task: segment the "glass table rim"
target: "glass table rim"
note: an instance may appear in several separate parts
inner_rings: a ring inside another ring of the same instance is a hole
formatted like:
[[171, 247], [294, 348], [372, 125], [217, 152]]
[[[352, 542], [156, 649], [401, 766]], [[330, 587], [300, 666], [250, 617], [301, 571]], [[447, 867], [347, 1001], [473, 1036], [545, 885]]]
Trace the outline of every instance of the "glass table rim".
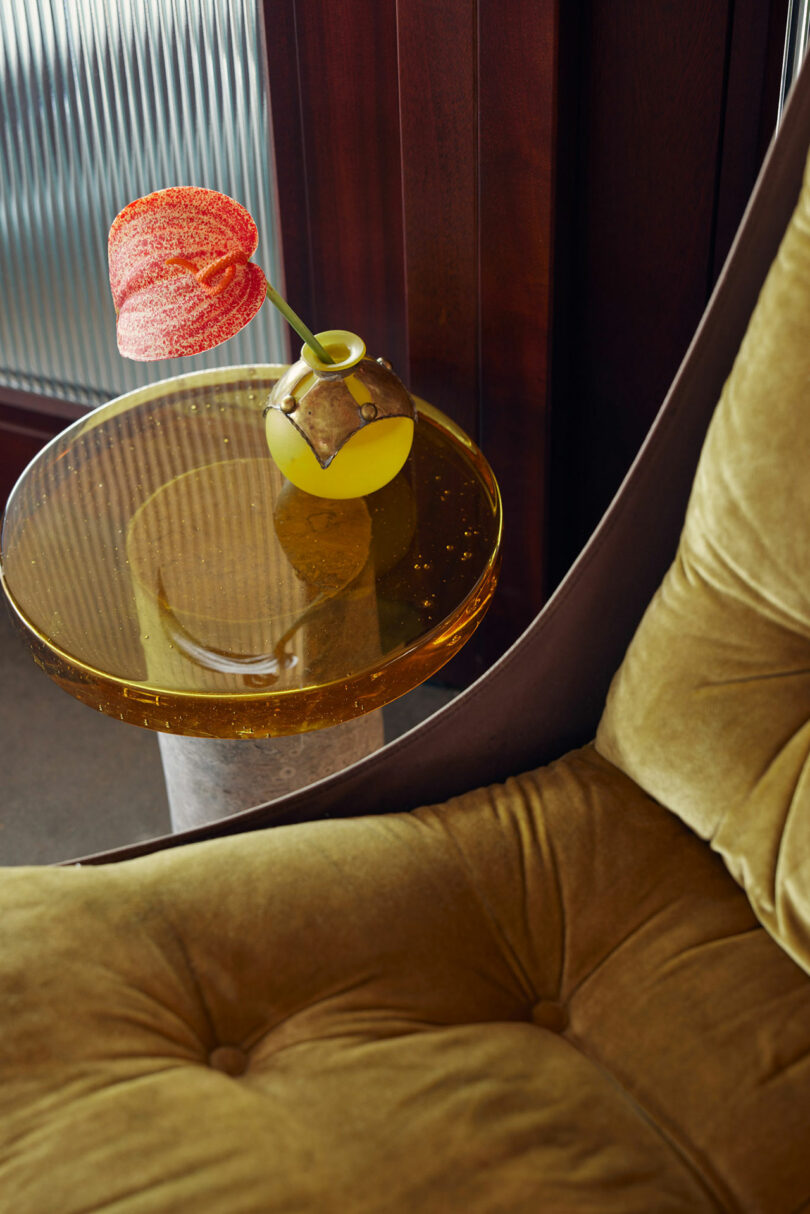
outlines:
[[[6, 515], [17, 491], [33, 465], [46, 458], [49, 450], [73, 435], [78, 436], [115, 417], [124, 407], [133, 408], [154, 399], [168, 385], [179, 391], [218, 382], [224, 385], [235, 380], [273, 381], [281, 377], [288, 365], [283, 363], [252, 363], [202, 369], [163, 378], [127, 392], [89, 410], [48, 441], [26, 466], [16, 481], [8, 497], [0, 525], [0, 586], [7, 603], [24, 630], [36, 637], [37, 642], [56, 657], [91, 678], [97, 678], [117, 687], [142, 693], [154, 705], [167, 700], [218, 702], [236, 698], [241, 703], [262, 703], [268, 699], [267, 688], [234, 692], [169, 689], [154, 686], [149, 681], [128, 679], [93, 666], [70, 654], [45, 636], [17, 602], [8, 582], [3, 564], [2, 539]], [[497, 480], [479, 447], [454, 420], [416, 394], [412, 394], [418, 414], [450, 434], [462, 447], [481, 456], [482, 479], [495, 507], [497, 526], [491, 553], [482, 571], [456, 610], [473, 601], [484, 585], [497, 574], [502, 559], [503, 515], [502, 498]], [[432, 639], [441, 634], [454, 611], [447, 614], [426, 632], [391, 655], [379, 672], [404, 660], [409, 654], [429, 648]], [[371, 676], [378, 668], [372, 664], [321, 685], [320, 689], [358, 682]], [[274, 700], [299, 696], [315, 687], [277, 689], [271, 693]], [[137, 702], [137, 693], [129, 697]]]

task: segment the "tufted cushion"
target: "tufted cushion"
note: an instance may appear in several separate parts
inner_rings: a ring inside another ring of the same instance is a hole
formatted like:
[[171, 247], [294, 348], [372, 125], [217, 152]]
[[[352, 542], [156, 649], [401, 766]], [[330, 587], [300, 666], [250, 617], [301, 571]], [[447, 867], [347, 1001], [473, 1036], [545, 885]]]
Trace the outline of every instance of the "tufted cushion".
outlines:
[[745, 896], [704, 843], [588, 747], [543, 770], [414, 814], [298, 825], [188, 847], [108, 867], [4, 870], [0, 875], [0, 1195], [1, 1206], [18, 1214], [249, 1212], [506, 1212], [794, 1211], [810, 1200], [810, 980], [758, 925]]
[[597, 737], [598, 749], [714, 846], [746, 891], [759, 918], [801, 965], [810, 973], [810, 501], [810, 184], [807, 173], [799, 202], [762, 293], [708, 433], [694, 485], [677, 557], [645, 616], [613, 683]]

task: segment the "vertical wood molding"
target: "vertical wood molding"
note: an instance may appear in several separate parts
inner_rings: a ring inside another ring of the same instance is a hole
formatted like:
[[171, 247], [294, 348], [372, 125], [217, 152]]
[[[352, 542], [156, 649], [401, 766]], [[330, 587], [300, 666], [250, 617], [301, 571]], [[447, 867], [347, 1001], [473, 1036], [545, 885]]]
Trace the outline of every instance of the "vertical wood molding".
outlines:
[[541, 605], [544, 588], [548, 442], [549, 349], [556, 106], [558, 0], [511, 0], [507, 20], [497, 0], [309, 0], [265, 0], [271, 97], [277, 152], [283, 250], [291, 302], [317, 327], [344, 325], [363, 334], [370, 349], [386, 353], [412, 390], [443, 409], [482, 445], [501, 483], [507, 519], [503, 574], [495, 601], [476, 646], [486, 663], [512, 641]]
[[412, 389], [449, 413], [473, 437], [478, 438], [479, 283], [478, 269], [477, 162], [477, 107], [476, 0], [442, 0], [442, 4], [426, 4], [421, 0], [397, 0], [399, 102], [402, 146], [402, 184], [409, 371]]
[[276, 154], [282, 249], [289, 302], [313, 329], [347, 328], [362, 335], [371, 354], [383, 354], [399, 367], [405, 364], [404, 280], [401, 203], [395, 0], [278, 0], [264, 0], [270, 98]]
[[[283, 279], [277, 286], [296, 312], [309, 323], [314, 314], [313, 298], [314, 286], [310, 242], [307, 179], [307, 154], [298, 62], [299, 54], [296, 24], [296, 0], [263, 0], [262, 10], [271, 126], [273, 134], [274, 171]], [[287, 357], [292, 361], [297, 355], [293, 335], [286, 329]]]
[[481, 444], [501, 484], [505, 509], [504, 565], [499, 590], [484, 628], [503, 648], [530, 620], [543, 602], [545, 563], [553, 206], [556, 124], [557, 1], [511, 3], [508, 21], [496, 0], [457, 0], [430, 7], [416, 0], [398, 0], [400, 102], [403, 166], [404, 227], [410, 372], [413, 387], [450, 413]]
[[492, 610], [503, 613], [516, 629], [527, 625], [540, 606], [545, 594], [548, 505], [550, 378], [554, 214], [556, 187], [558, 3], [554, 0], [512, 6], [508, 22], [499, 0], [479, 0], [479, 184], [481, 441], [501, 486], [506, 517], [502, 595]]
[[555, 385], [552, 537], [555, 581], [564, 573], [601, 517], [639, 448], [691, 339], [705, 305], [712, 264], [718, 165], [722, 144], [731, 0], [709, 5], [693, 0], [674, 5], [649, 4], [647, 0], [582, 0], [582, 19], [567, 30], [576, 41], [579, 126], [565, 134], [576, 146], [576, 163], [569, 188], [570, 312], [565, 324], [569, 357], [566, 382]]
[[710, 290], [722, 268], [752, 189], [765, 151], [776, 128], [782, 62], [787, 22], [788, 0], [735, 0], [731, 14], [728, 50], [728, 66], [721, 155], [718, 170], [714, 256], [711, 269]]
[[15, 483], [27, 465], [52, 438], [71, 423], [88, 412], [86, 407], [58, 398], [45, 397], [37, 394], [0, 387], [0, 514]]

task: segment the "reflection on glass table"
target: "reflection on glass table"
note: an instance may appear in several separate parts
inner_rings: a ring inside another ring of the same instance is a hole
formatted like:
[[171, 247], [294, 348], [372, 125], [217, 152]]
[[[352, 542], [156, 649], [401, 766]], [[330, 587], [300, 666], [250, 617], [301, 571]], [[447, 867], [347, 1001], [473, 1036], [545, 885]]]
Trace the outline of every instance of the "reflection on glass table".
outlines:
[[[421, 401], [412, 456], [395, 480], [367, 498], [340, 501], [311, 497], [284, 480], [266, 451], [262, 405], [283, 368], [261, 365], [195, 373], [139, 390], [90, 413], [47, 446], [23, 474], [7, 504], [1, 543], [3, 586], [37, 663], [77, 699], [117, 718], [169, 735], [198, 739], [286, 739], [316, 732], [321, 747], [347, 723], [361, 720], [434, 674], [473, 633], [491, 599], [497, 578], [501, 521], [498, 487], [482, 454], [445, 416]], [[320, 777], [325, 770], [298, 746], [302, 767], [287, 776], [290, 788]], [[344, 737], [326, 763], [333, 769], [358, 756]], [[251, 803], [271, 798], [258, 786]], [[208, 806], [208, 817], [233, 808]], [[281, 750], [272, 761], [285, 767]]]

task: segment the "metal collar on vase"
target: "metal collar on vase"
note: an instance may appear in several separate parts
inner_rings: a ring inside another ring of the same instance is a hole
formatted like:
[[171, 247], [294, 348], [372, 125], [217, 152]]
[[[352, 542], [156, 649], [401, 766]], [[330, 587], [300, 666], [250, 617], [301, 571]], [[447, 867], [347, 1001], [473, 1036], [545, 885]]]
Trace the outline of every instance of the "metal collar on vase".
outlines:
[[362, 428], [384, 418], [407, 417], [416, 420], [416, 409], [407, 389], [386, 360], [366, 358], [366, 348], [361, 338], [348, 331], [332, 330], [315, 335], [334, 360], [332, 364], [323, 363], [308, 344], [302, 347], [301, 358], [287, 370], [271, 392], [265, 410], [276, 409], [285, 415], [309, 445], [321, 467], [326, 468], [346, 442]]

